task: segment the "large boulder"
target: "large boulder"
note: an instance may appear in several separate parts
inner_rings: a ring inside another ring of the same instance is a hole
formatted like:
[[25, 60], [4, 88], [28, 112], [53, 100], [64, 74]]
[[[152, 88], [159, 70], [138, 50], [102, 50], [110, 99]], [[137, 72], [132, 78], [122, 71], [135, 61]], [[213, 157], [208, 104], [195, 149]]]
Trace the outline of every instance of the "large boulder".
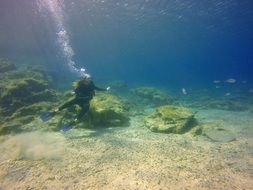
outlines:
[[91, 102], [91, 105], [89, 113], [89, 119], [92, 124], [98, 126], [119, 126], [124, 125], [128, 123], [129, 119], [128, 115], [126, 111], [126, 107], [119, 98], [108, 93], [97, 93], [97, 94], [93, 99]]
[[159, 107], [152, 113], [144, 119], [145, 126], [147, 126], [150, 130], [154, 132], [167, 133], [172, 133], [181, 134], [186, 132], [193, 128], [197, 123], [196, 119], [194, 117], [194, 113], [193, 113], [186, 108], [172, 105], [164, 105], [166, 106], [161, 106]]
[[[93, 128], [104, 127], [125, 126], [129, 124], [129, 116], [124, 104], [120, 99], [113, 95], [105, 92], [100, 92], [90, 101], [90, 108], [87, 113], [76, 126], [78, 128]], [[70, 123], [76, 118], [81, 109], [79, 106], [76, 105], [62, 111], [58, 114], [51, 120], [50, 119], [49, 125], [54, 126], [58, 126], [57, 128], [65, 124]], [[69, 97], [70, 100], [74, 97]]]

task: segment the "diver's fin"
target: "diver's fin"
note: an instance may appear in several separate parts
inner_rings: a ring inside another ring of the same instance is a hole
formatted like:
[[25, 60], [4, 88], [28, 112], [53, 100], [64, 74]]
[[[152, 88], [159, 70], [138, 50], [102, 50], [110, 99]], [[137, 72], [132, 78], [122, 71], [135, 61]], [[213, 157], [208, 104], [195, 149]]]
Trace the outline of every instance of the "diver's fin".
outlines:
[[55, 114], [54, 112], [47, 112], [49, 113], [45, 113], [40, 116], [40, 119], [44, 122], [45, 122], [51, 119]]
[[74, 127], [70, 124], [64, 124], [66, 125], [61, 126], [60, 131], [62, 132], [66, 132], [72, 128]]

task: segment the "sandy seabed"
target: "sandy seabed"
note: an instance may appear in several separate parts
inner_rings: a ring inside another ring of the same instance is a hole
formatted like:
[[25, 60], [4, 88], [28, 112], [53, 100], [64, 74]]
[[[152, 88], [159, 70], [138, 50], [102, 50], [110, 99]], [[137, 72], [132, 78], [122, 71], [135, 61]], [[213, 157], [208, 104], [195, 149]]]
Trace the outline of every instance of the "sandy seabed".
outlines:
[[130, 126], [125, 128], [120, 127], [104, 129], [93, 131], [85, 129], [73, 129], [65, 134], [58, 132], [34, 132], [21, 134], [3, 139], [0, 144], [0, 190], [13, 189], [29, 190], [36, 189], [106, 189], [150, 189], [154, 190], [179, 189], [253, 189], [253, 113], [245, 112], [234, 112], [215, 110], [200, 110], [196, 116], [198, 120], [203, 122], [216, 121], [222, 121], [224, 125], [236, 135], [236, 140], [228, 143], [214, 142], [203, 136], [194, 136], [190, 133], [182, 135], [151, 133], [142, 123], [142, 116], [131, 117]]

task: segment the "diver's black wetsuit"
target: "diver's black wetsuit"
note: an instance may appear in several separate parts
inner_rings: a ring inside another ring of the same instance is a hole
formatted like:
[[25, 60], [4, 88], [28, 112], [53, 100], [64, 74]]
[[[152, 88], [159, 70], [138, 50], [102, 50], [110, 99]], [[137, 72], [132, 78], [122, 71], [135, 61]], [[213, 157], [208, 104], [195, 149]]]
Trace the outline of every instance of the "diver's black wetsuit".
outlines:
[[90, 105], [90, 101], [93, 97], [95, 94], [95, 90], [102, 91], [106, 91], [106, 89], [103, 89], [95, 86], [91, 79], [87, 79], [86, 78], [79, 81], [77, 86], [75, 90], [74, 89], [75, 94], [75, 98], [67, 102], [61, 106], [59, 107], [59, 111], [69, 107], [76, 104], [80, 106], [82, 109], [79, 113], [77, 117], [78, 120], [83, 116], [86, 114], [89, 109]]

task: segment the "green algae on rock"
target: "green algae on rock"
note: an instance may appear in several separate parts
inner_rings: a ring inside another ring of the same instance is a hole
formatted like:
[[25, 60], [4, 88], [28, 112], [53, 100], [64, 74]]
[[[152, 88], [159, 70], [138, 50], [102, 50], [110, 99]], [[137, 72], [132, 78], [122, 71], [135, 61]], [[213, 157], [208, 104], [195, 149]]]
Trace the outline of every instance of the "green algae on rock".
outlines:
[[150, 130], [154, 132], [167, 133], [172, 133], [181, 134], [187, 132], [195, 126], [196, 126], [197, 122], [197, 121], [194, 117], [194, 113], [193, 113], [186, 108], [172, 105], [164, 105], [166, 106], [161, 106], [156, 109], [152, 114], [145, 118], [144, 123], [145, 121], [145, 126], [147, 126]]
[[[91, 100], [90, 104], [90, 108], [86, 115], [73, 127], [80, 128], [88, 128], [111, 127], [128, 126], [129, 122], [129, 116], [124, 104], [121, 100], [115, 96], [108, 93], [102, 92], [98, 92], [95, 97]], [[71, 108], [65, 109], [58, 113], [49, 121], [44, 124], [48, 130], [58, 131], [61, 126], [65, 124], [72, 123], [82, 109], [77, 105], [72, 106]], [[73, 95], [70, 94], [70, 90], [65, 93], [65, 98], [62, 98], [66, 101], [73, 98]]]
[[46, 82], [42, 80], [37, 80], [29, 78], [25, 78], [23, 79], [6, 81], [6, 83], [1, 82], [0, 87], [2, 90], [3, 88], [0, 99], [0, 104], [3, 109], [2, 115], [9, 115], [13, 114], [16, 110], [25, 106], [29, 106], [32, 104], [44, 101], [49, 101], [54, 99], [55, 97], [55, 93], [53, 90], [49, 90]]
[[47, 109], [51, 108], [50, 104], [56, 102], [58, 94], [54, 90], [49, 87], [48, 80], [51, 77], [48, 77], [39, 69], [24, 66], [20, 67], [15, 67], [15, 69], [10, 70], [6, 71], [0, 75], [0, 92], [1, 90], [0, 99], [0, 134], [16, 132], [20, 131], [23, 126], [28, 123], [34, 120], [40, 114]]
[[124, 105], [120, 99], [113, 95], [108, 93], [97, 93], [97, 94], [93, 99], [91, 102], [91, 106], [88, 114], [89, 120], [93, 125], [100, 126], [121, 126], [127, 124], [128, 124], [129, 118]]
[[[127, 112], [125, 108], [125, 106], [121, 100], [115, 96], [111, 94], [102, 92], [100, 92], [96, 94], [96, 96], [91, 100], [90, 104], [90, 108], [88, 112], [77, 125], [77, 127], [84, 128], [108, 127], [119, 126], [124, 126], [128, 125], [129, 119], [128, 113]], [[50, 123], [55, 126], [59, 126], [65, 123], [69, 123], [72, 122], [80, 110], [80, 106], [72, 106], [71, 108], [67, 109], [58, 115], [57, 115], [52, 119], [51, 119]], [[68, 93], [65, 94], [68, 95]], [[51, 123], [54, 122], [54, 124]]]

